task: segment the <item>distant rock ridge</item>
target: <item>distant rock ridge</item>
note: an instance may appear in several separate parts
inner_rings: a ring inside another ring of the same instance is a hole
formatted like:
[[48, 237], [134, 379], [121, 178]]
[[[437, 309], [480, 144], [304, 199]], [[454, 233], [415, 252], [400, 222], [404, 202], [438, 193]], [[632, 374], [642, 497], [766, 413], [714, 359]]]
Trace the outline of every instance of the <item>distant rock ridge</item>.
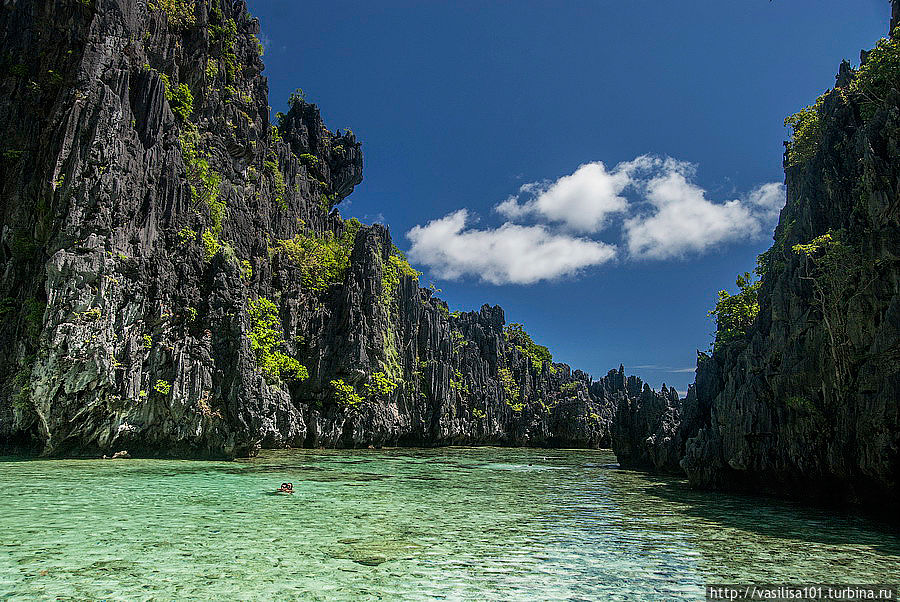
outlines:
[[274, 447], [484, 444], [583, 447], [609, 446], [613, 413], [636, 390], [644, 400], [654, 397], [635, 379], [613, 372], [598, 381], [549, 359], [548, 352], [506, 322], [502, 309], [485, 305], [479, 312], [451, 313], [445, 303], [421, 287], [384, 228], [342, 219], [334, 208], [362, 180], [363, 156], [354, 133], [328, 131], [316, 107], [295, 93], [290, 110], [272, 125], [256, 21], [243, 2], [226, 0], [10, 0], [0, 5], [0, 134], [2, 173], [0, 207], [0, 435], [0, 448], [51, 455], [109, 455], [126, 450], [132, 456], [235, 457]]
[[759, 314], [747, 332], [736, 340], [719, 342], [712, 354], [699, 354], [696, 379], [684, 401], [635, 398], [620, 406], [612, 428], [613, 448], [624, 467], [686, 474], [692, 486], [773, 494], [820, 502], [853, 503], [890, 512], [900, 501], [900, 171], [900, 50], [896, 42], [881, 41], [875, 51], [861, 53], [864, 67], [857, 71], [842, 63], [835, 88], [825, 93], [814, 106], [797, 115], [794, 138], [785, 152], [787, 203], [781, 213], [773, 247], [760, 258]]

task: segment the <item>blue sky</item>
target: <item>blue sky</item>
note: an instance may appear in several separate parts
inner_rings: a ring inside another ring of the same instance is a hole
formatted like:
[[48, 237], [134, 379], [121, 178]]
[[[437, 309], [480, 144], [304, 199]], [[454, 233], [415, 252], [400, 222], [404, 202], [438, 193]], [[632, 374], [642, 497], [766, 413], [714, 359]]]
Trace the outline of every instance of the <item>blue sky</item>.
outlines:
[[783, 120], [832, 85], [841, 58], [853, 60], [887, 31], [887, 0], [687, 0], [675, 3], [657, 0], [538, 2], [378, 2], [251, 0], [250, 10], [261, 20], [272, 111], [284, 110], [289, 93], [300, 86], [319, 107], [329, 128], [351, 128], [364, 144], [364, 181], [340, 208], [343, 215], [388, 224], [397, 245], [410, 254], [425, 286], [433, 281], [453, 309], [478, 309], [484, 302], [503, 305], [508, 321], [523, 322], [536, 341], [549, 346], [557, 359], [599, 377], [621, 363], [655, 387], [665, 382], [683, 392], [692, 380], [697, 349], [707, 349], [714, 326], [706, 314], [720, 288], [732, 288], [736, 274], [753, 268], [756, 255], [768, 248], [782, 191]]

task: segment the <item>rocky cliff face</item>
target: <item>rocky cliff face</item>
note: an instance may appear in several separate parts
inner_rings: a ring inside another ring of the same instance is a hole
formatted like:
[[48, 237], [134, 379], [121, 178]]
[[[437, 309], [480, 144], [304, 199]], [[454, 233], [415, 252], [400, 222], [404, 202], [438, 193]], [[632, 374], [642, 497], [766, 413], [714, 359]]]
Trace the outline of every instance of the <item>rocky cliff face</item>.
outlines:
[[682, 462], [689, 439], [695, 436], [699, 429], [709, 424], [711, 401], [718, 395], [721, 385], [721, 367], [707, 355], [699, 352], [695, 383], [689, 386], [687, 396], [680, 400], [676, 391], [664, 387], [659, 394], [645, 386], [641, 390], [639, 381], [632, 387], [627, 396], [619, 401], [611, 429], [611, 439], [612, 447], [622, 467], [630, 469], [677, 474], [683, 474]]
[[855, 72], [844, 62], [835, 87], [795, 119], [795, 135], [785, 155], [787, 203], [781, 214], [772, 249], [760, 257], [759, 313], [752, 325], [737, 339], [718, 342], [711, 356], [700, 354], [696, 381], [683, 404], [655, 405], [643, 401], [635, 411], [619, 413], [612, 442], [623, 464], [637, 467], [686, 472], [693, 486], [723, 488], [894, 508], [900, 499], [900, 205], [900, 49], [896, 40], [881, 42], [877, 51], [863, 54], [864, 67]]
[[621, 397], [617, 406], [611, 433], [614, 450], [621, 465], [627, 468], [668, 472], [677, 472], [681, 457], [678, 452], [683, 444], [674, 440], [680, 432], [678, 428], [681, 422], [682, 405], [676, 391], [666, 389], [664, 385], [661, 396], [632, 376], [627, 379], [626, 389], [628, 394]]
[[126, 449], [137, 455], [230, 456], [253, 454], [259, 447], [478, 444], [577, 446], [607, 446], [613, 411], [625, 391], [623, 373], [593, 383], [587, 375], [551, 361], [525, 334], [507, 325], [501, 308], [485, 306], [478, 313], [450, 313], [446, 304], [418, 285], [416, 275], [395, 249], [386, 229], [343, 220], [334, 208], [362, 179], [362, 153], [354, 134], [327, 131], [316, 108], [297, 95], [277, 125], [270, 124], [267, 91], [257, 39], [259, 25], [239, 0], [5, 0], [0, 8], [0, 142], [2, 146], [0, 284], [0, 446], [49, 454], [100, 454]]

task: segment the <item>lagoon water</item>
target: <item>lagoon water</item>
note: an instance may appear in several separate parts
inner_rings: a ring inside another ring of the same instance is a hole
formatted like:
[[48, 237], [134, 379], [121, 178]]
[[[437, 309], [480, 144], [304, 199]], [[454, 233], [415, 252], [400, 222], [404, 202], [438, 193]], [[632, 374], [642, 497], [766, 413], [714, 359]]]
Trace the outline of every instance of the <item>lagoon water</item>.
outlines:
[[[900, 535], [886, 526], [862, 517], [765, 499], [689, 491], [682, 480], [618, 470], [611, 452], [484, 448], [268, 451], [258, 458], [234, 462], [150, 460], [0, 460], [0, 599], [232, 599], [391, 600], [403, 599], [492, 600], [640, 600], [703, 599], [703, 583], [900, 583]], [[295, 495], [271, 494], [284, 481], [294, 482]]]

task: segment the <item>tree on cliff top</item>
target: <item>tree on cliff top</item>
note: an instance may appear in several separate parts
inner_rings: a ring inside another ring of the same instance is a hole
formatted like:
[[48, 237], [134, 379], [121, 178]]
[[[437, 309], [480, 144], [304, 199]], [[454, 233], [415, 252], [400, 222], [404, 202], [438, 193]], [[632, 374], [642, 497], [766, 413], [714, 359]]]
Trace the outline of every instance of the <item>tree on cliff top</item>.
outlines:
[[748, 271], [737, 277], [736, 282], [739, 292], [735, 294], [731, 294], [724, 290], [718, 291], [718, 299], [714, 308], [708, 312], [710, 316], [715, 316], [717, 327], [715, 334], [714, 348], [718, 349], [722, 345], [743, 338], [759, 313], [758, 293], [761, 281], [754, 281], [753, 275]]

